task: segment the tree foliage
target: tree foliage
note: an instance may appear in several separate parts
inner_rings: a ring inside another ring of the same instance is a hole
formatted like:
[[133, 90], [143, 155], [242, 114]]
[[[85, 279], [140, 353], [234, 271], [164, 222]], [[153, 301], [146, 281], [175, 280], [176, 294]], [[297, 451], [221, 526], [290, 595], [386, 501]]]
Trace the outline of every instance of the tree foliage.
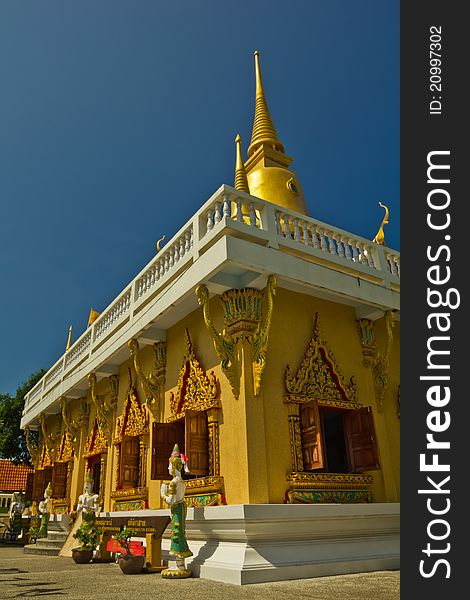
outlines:
[[0, 394], [0, 458], [11, 459], [14, 463], [30, 464], [30, 456], [27, 447], [24, 432], [20, 429], [20, 425], [24, 404], [24, 399], [29, 390], [43, 377], [46, 371], [42, 369], [31, 375], [28, 380], [18, 387], [14, 396], [7, 394]]

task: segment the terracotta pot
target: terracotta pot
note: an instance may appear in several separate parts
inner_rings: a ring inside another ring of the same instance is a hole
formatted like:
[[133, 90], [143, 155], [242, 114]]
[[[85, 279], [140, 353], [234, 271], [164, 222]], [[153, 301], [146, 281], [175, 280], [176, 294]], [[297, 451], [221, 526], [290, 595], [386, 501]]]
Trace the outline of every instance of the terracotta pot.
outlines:
[[118, 563], [121, 569], [124, 574], [137, 574], [141, 572], [144, 566], [145, 560], [145, 555], [132, 556], [126, 555], [121, 555], [118, 560]]
[[93, 550], [82, 550], [78, 548], [74, 548], [76, 549], [72, 549], [72, 557], [76, 564], [85, 564], [90, 562], [93, 557]]

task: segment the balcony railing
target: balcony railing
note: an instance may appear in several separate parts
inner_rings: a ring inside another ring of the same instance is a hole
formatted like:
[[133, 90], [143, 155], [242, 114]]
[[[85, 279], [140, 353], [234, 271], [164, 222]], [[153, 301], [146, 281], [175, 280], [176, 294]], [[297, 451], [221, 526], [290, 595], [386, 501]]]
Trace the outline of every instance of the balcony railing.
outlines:
[[367, 279], [387, 288], [399, 287], [400, 267], [400, 253], [351, 233], [243, 193], [223, 185], [181, 229], [65, 353], [26, 396], [24, 414], [31, 410], [46, 396], [54, 400], [56, 394], [52, 393], [58, 383], [65, 380], [80, 365], [90, 357], [96, 347], [114, 336], [127, 320], [131, 320], [141, 307], [167, 287], [175, 275], [187, 270], [221, 235], [234, 235], [309, 259], [336, 270], [352, 273], [357, 277]]

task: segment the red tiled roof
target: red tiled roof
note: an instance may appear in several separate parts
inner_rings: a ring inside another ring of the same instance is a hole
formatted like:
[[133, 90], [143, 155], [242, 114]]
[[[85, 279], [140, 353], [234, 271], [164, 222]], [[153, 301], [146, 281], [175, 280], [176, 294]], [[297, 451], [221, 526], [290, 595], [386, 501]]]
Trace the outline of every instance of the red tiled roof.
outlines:
[[33, 472], [34, 468], [23, 465], [15, 465], [10, 460], [0, 459], [0, 491], [7, 492], [23, 491], [26, 490], [26, 483], [28, 474]]

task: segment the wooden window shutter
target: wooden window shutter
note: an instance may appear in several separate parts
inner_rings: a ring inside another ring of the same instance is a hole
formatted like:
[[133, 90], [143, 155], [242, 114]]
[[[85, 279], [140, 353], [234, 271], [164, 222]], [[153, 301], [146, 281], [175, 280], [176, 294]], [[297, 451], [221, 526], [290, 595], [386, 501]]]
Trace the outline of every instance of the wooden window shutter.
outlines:
[[184, 451], [184, 426], [182, 422], [168, 423], [164, 424], [154, 422], [152, 426], [152, 456], [151, 479], [164, 479], [168, 480], [170, 477], [168, 470], [169, 459], [175, 444], [178, 444], [180, 451]]
[[27, 474], [26, 488], [25, 496], [25, 500], [32, 501], [34, 492], [33, 490], [34, 488], [34, 472], [31, 472]]
[[346, 412], [344, 416], [344, 424], [348, 447], [351, 470], [354, 473], [360, 473], [370, 470], [375, 470], [380, 468], [376, 449], [376, 440], [372, 412], [370, 407], [363, 407], [365, 408]]
[[301, 404], [299, 410], [302, 448], [304, 468], [307, 471], [320, 469], [324, 467], [324, 456], [322, 444], [322, 437], [320, 417], [318, 406], [315, 400], [305, 404]]
[[45, 470], [37, 470], [34, 474], [32, 500], [38, 502], [43, 498], [45, 487]]
[[52, 498], [65, 498], [66, 494], [67, 472], [67, 463], [64, 462], [60, 463], [55, 463], [53, 470], [52, 485]]
[[205, 476], [209, 474], [209, 446], [207, 416], [205, 412], [187, 410], [185, 414], [185, 453], [188, 457], [189, 461], [189, 468], [190, 472], [198, 476]]
[[120, 475], [121, 487], [124, 489], [137, 487], [139, 479], [139, 460], [140, 452], [139, 439], [138, 435], [133, 437], [123, 437], [121, 444], [121, 464]]

